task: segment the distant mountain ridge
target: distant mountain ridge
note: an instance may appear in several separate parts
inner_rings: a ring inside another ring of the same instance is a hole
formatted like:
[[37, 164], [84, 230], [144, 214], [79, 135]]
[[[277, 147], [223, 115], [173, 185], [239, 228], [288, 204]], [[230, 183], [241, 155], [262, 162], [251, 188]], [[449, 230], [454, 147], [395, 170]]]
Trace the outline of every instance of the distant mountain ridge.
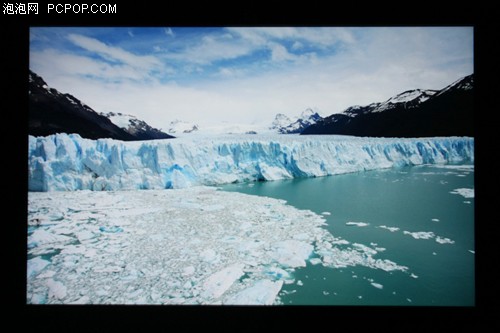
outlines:
[[271, 130], [275, 130], [281, 134], [291, 134], [300, 133], [306, 128], [314, 124], [319, 120], [323, 119], [319, 114], [310, 108], [303, 111], [299, 117], [291, 118], [281, 113], [277, 114], [270, 128]]
[[418, 137], [441, 136], [474, 136], [473, 122], [474, 101], [473, 97], [474, 79], [474, 73], [458, 80], [439, 91], [418, 89], [406, 91], [393, 97], [382, 103], [373, 103], [366, 106], [353, 106], [348, 108], [341, 113], [331, 115], [320, 120], [303, 130], [301, 134], [330, 134], [379, 137]]
[[152, 127], [144, 121], [139, 119], [135, 116], [126, 114], [110, 112], [106, 113], [99, 113], [112, 121], [116, 125], [120, 127], [130, 134], [137, 138], [139, 140], [143, 140], [162, 139], [171, 138], [173, 137], [165, 133], [158, 129]]
[[29, 110], [28, 131], [29, 135], [38, 136], [46, 136], [58, 133], [76, 133], [85, 138], [91, 139], [110, 138], [125, 141], [147, 140], [169, 138], [174, 137], [151, 127], [144, 122], [135, 118], [131, 127], [123, 128], [115, 124], [107, 117], [98, 113], [75, 97], [69, 94], [64, 94], [53, 88], [49, 87], [43, 79], [38, 75], [30, 70], [29, 75]]
[[199, 130], [199, 126], [196, 124], [189, 122], [176, 119], [176, 120], [170, 122], [169, 128], [168, 128], [167, 132], [170, 133], [174, 134], [179, 133], [191, 133]]

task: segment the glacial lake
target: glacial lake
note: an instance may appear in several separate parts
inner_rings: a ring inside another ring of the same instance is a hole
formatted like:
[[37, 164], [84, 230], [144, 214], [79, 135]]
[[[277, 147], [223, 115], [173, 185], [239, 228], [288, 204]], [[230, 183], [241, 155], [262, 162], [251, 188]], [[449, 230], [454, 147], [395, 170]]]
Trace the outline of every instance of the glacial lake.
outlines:
[[284, 285], [279, 295], [283, 305], [357, 305], [460, 306], [474, 306], [475, 300], [474, 191], [474, 167], [470, 165], [446, 165], [442, 166], [421, 166], [371, 171], [325, 177], [228, 185], [222, 186], [222, 190], [283, 199], [296, 208], [310, 210], [318, 214], [323, 214], [327, 224], [325, 228], [336, 237], [377, 249], [376, 258], [388, 259], [400, 265], [408, 267], [408, 273], [397, 271], [390, 272], [357, 265], [341, 268], [330, 268], [308, 262], [306, 267], [297, 269], [294, 273], [295, 283]]

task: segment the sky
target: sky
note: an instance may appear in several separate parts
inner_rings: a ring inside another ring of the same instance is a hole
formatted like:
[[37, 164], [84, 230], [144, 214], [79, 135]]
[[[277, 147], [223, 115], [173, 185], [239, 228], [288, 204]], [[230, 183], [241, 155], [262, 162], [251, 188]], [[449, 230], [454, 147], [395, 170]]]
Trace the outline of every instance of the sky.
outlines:
[[381, 102], [406, 90], [415, 89], [441, 89], [460, 78], [474, 72], [473, 27], [251, 27], [203, 28], [173, 27], [122, 27], [116, 28], [78, 27], [31, 27], [30, 32], [30, 69], [44, 78], [48, 85], [64, 93], [70, 93], [98, 112], [119, 112], [136, 116], [154, 127], [167, 129], [170, 122], [177, 119], [196, 123], [203, 127], [223, 122], [241, 124], [270, 125], [277, 113], [296, 116], [309, 107], [325, 116], [341, 112], [350, 106]]

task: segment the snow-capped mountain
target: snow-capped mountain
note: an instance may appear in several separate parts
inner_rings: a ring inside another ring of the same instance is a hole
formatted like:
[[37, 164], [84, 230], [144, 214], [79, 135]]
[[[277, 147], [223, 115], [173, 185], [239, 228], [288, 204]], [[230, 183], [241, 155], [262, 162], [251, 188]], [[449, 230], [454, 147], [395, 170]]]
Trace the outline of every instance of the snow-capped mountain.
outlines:
[[392, 97], [383, 102], [376, 103], [372, 103], [366, 106], [360, 106], [358, 105], [350, 107], [343, 111], [342, 113], [353, 118], [364, 114], [381, 112], [399, 108], [402, 109], [411, 109], [416, 107], [430, 98], [438, 92], [434, 90], [426, 90], [416, 89], [414, 90], [409, 90]]
[[[53, 88], [49, 87], [43, 79], [38, 75], [30, 70], [29, 75], [29, 134], [36, 136], [46, 136], [59, 133], [74, 133], [78, 134], [82, 137], [92, 139], [109, 138], [126, 141], [157, 139], [159, 137], [156, 132], [147, 133], [130, 131], [120, 127], [115, 124], [108, 118], [98, 113], [75, 97], [69, 94], [64, 94]], [[162, 138], [171, 138], [173, 137], [163, 133]]]
[[313, 124], [322, 119], [322, 117], [316, 112], [310, 108], [303, 111], [299, 117], [290, 118], [282, 113], [277, 114], [270, 128], [271, 130], [275, 130], [279, 133], [284, 134], [289, 134], [300, 133], [306, 128]]
[[175, 120], [171, 122], [167, 131], [169, 133], [175, 134], [182, 133], [191, 133], [195, 131], [199, 130], [199, 128], [197, 124], [192, 123], [185, 121], [177, 120]]
[[289, 118], [289, 117], [284, 114], [280, 113], [278, 113], [272, 123], [270, 129], [277, 129], [279, 132], [279, 129], [285, 128], [294, 122]]
[[341, 113], [326, 117], [315, 124], [305, 129], [301, 134], [334, 134], [364, 136], [399, 137], [448, 136], [473, 136], [473, 74], [458, 80], [439, 91], [418, 89], [406, 91], [390, 98], [383, 102], [370, 104], [366, 106], [353, 106], [348, 108]]
[[139, 119], [135, 116], [126, 114], [110, 112], [106, 113], [99, 113], [112, 121], [116, 125], [123, 129], [130, 134], [136, 137], [137, 139], [142, 140], [160, 139], [171, 138], [171, 136], [165, 133], [158, 129], [152, 127], [144, 121]]
[[454, 82], [437, 93], [436, 96], [438, 96], [450, 91], [466, 91], [473, 90], [474, 86], [474, 78], [473, 74], [468, 76], [467, 76]]

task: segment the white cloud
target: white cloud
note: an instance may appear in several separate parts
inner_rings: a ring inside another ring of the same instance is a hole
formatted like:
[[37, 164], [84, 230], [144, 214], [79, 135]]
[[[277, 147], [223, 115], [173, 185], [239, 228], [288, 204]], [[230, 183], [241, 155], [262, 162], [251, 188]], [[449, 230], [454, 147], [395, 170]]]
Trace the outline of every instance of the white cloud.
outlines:
[[133, 30], [128, 30], [128, 35], [133, 38], [135, 36], [133, 32], [131, 31]]
[[67, 38], [76, 45], [87, 50], [95, 53], [110, 61], [117, 61], [129, 66], [145, 70], [150, 70], [161, 67], [162, 65], [161, 61], [153, 56], [148, 55], [146, 56], [139, 56], [117, 47], [107, 45], [99, 40], [76, 34], [69, 34]]
[[242, 77], [244, 74], [245, 76], [246, 71], [242, 69], [238, 69], [230, 67], [221, 67], [217, 73], [217, 76], [220, 76], [226, 78], [231, 78]]
[[303, 48], [304, 46], [301, 42], [297, 41], [295, 41], [292, 46], [293, 51], [294, 50], [298, 50]]
[[119, 81], [123, 80], [150, 81], [154, 79], [141, 69], [121, 64], [111, 64], [84, 56], [67, 53], [63, 53], [53, 49], [47, 49], [42, 51], [32, 51], [30, 54], [30, 66], [35, 72], [39, 71], [48, 74], [47, 80], [56, 76], [83, 76], [92, 77], [104, 81]]
[[345, 28], [327, 28], [323, 27], [313, 28], [271, 27], [263, 27], [259, 28], [228, 28], [228, 31], [232, 32], [253, 43], [261, 45], [270, 40], [292, 40], [305, 42], [313, 44], [318, 47], [332, 46], [339, 42], [350, 43], [354, 43], [355, 39], [352, 32]]
[[186, 48], [183, 51], [175, 53], [165, 54], [166, 59], [173, 59], [196, 64], [209, 64], [215, 61], [220, 60], [233, 59], [250, 53], [253, 49], [251, 46], [240, 41], [235, 41], [223, 36], [217, 36], [207, 35], [194, 45]]
[[169, 27], [165, 28], [164, 27], [164, 32], [167, 36], [171, 37], [175, 37], [175, 35], [171, 28]]
[[271, 57], [273, 61], [278, 61], [278, 62], [290, 60], [295, 60], [296, 58], [297, 57], [289, 53], [287, 49], [282, 45], [277, 43], [269, 43], [269, 47], [271, 51]]

